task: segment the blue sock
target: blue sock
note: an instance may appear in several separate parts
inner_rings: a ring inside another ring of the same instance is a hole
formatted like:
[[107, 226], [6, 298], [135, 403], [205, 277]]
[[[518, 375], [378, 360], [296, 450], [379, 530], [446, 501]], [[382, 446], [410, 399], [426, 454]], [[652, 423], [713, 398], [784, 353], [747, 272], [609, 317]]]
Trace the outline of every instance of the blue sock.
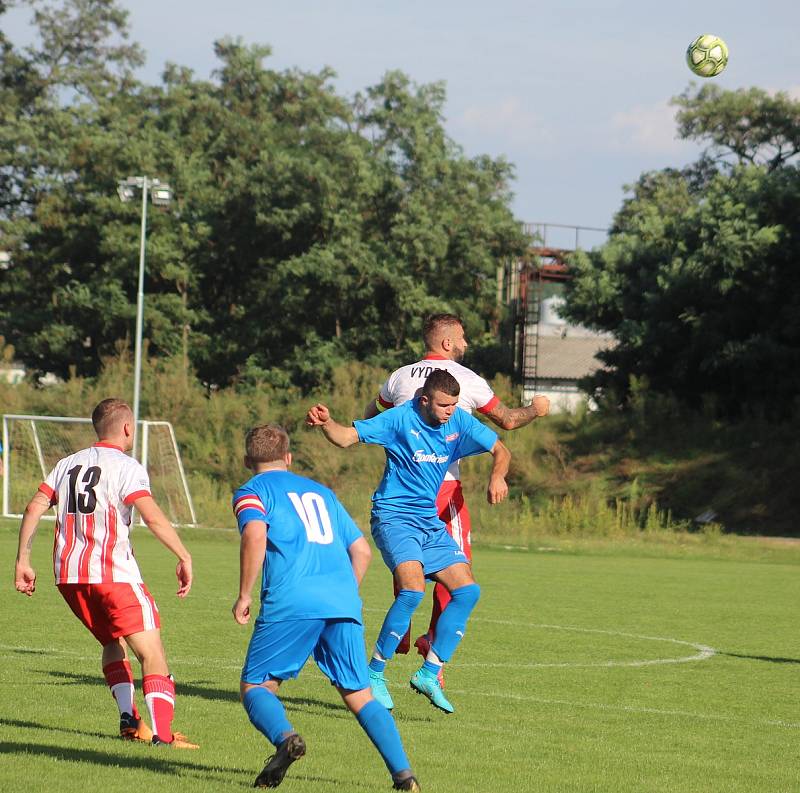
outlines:
[[433, 641], [432, 649], [443, 662], [448, 662], [455, 651], [465, 632], [467, 621], [480, 596], [480, 587], [474, 583], [451, 591], [451, 600], [443, 611], [437, 624]]
[[369, 670], [379, 673], [383, 673], [386, 665], [386, 661], [377, 659], [373, 657], [369, 663]]
[[252, 724], [277, 748], [285, 739], [287, 733], [292, 734], [294, 730], [288, 721], [282, 703], [273, 693], [261, 686], [256, 686], [247, 690], [243, 698], [243, 704]]
[[412, 616], [424, 596], [424, 592], [408, 590], [401, 590], [397, 595], [384, 620], [375, 648], [378, 654], [387, 661], [393, 656], [400, 641], [410, 626]]
[[433, 677], [437, 677], [440, 670], [442, 666], [425, 660], [421, 668], [428, 676]]
[[355, 715], [362, 728], [380, 753], [391, 775], [411, 768], [394, 720], [389, 711], [377, 701], [372, 699]]

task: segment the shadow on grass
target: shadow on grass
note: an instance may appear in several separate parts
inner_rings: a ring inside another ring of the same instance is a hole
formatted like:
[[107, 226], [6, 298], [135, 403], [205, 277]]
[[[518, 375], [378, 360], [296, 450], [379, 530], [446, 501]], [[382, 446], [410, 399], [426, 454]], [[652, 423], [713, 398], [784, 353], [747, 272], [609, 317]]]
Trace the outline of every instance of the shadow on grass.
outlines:
[[[198, 781], [211, 777], [224, 782], [236, 784], [240, 779], [249, 787], [254, 776], [261, 769], [246, 770], [202, 763], [182, 762], [166, 757], [150, 757], [86, 749], [76, 749], [47, 744], [7, 741], [0, 741], [0, 756], [12, 755], [43, 756], [54, 760], [86, 763], [117, 768], [132, 768], [175, 777], [190, 777]], [[342, 779], [294, 773], [291, 777], [298, 781], [303, 780], [309, 783], [324, 785], [326, 790], [342, 784]], [[373, 790], [374, 786], [364, 782], [348, 783], [348, 788]], [[18, 722], [17, 726], [28, 726], [45, 729], [51, 729], [50, 727], [27, 722]], [[15, 725], [12, 720], [1, 720], [4, 724]], [[171, 751], [167, 749], [155, 751]]]
[[[343, 703], [335, 701], [331, 702], [304, 696], [291, 696], [281, 692], [280, 698], [288, 712], [302, 713], [323, 710], [325, 717], [347, 720], [354, 719]], [[176, 685], [177, 696], [192, 696], [214, 701], [239, 703], [239, 690], [213, 688], [197, 683], [189, 683], [178, 681]], [[90, 685], [105, 686], [105, 681], [101, 676], [49, 670], [37, 670], [42, 674], [62, 680], [64, 685]], [[404, 721], [425, 721], [425, 719], [405, 716]]]
[[92, 731], [82, 730], [66, 727], [8, 718], [0, 716], [0, 725], [12, 727], [19, 729], [33, 729], [51, 731], [102, 739], [111, 738], [119, 738], [115, 733], [104, 733]]
[[725, 652], [717, 650], [716, 654], [719, 655], [748, 660], [754, 660], [780, 664], [800, 664], [800, 659], [792, 658], [766, 656], [729, 652]]
[[[239, 702], [239, 690], [213, 688], [185, 682], [176, 681], [176, 692], [178, 696], [195, 696], [211, 700], [231, 702]], [[102, 686], [106, 685], [104, 678], [98, 675], [84, 674], [50, 670], [36, 670], [40, 673], [61, 680], [63, 685], [79, 685]]]
[[[39, 755], [54, 759], [86, 763], [103, 766], [136, 768], [167, 775], [207, 774], [251, 777], [251, 772], [236, 768], [227, 768], [222, 766], [188, 762], [181, 762], [165, 756], [156, 757], [118, 752], [108, 752], [90, 749], [67, 748], [55, 745], [24, 742], [0, 741], [0, 755]], [[167, 749], [157, 751], [173, 751]]]

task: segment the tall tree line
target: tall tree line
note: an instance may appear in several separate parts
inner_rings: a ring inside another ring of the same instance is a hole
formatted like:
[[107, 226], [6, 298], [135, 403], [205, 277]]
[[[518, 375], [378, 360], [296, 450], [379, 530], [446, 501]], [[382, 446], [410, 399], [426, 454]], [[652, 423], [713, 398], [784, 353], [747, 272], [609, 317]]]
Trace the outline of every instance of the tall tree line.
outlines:
[[[36, 46], [20, 48], [3, 36], [0, 43], [0, 246], [11, 258], [0, 272], [0, 333], [32, 371], [94, 375], [105, 357], [129, 342], [134, 327], [140, 203], [121, 204], [116, 193], [118, 179], [143, 174], [170, 182], [176, 197], [169, 207], [149, 207], [145, 329], [149, 355], [185, 355], [202, 381], [220, 385], [241, 381], [317, 383], [337, 361], [353, 357], [387, 365], [413, 354], [424, 313], [443, 309], [461, 313], [476, 336], [497, 320], [495, 272], [501, 260], [524, 252], [527, 240], [509, 209], [512, 166], [501, 158], [467, 157], [443, 130], [444, 85], [417, 85], [396, 71], [351, 98], [336, 92], [333, 71], [270, 70], [270, 49], [224, 38], [213, 45], [219, 65], [210, 80], [201, 80], [181, 65], [167, 64], [159, 85], [146, 85], [134, 76], [145, 55], [128, 40], [127, 12], [112, 0], [29, 1], [40, 36]], [[0, 0], [0, 20], [10, 4]]]

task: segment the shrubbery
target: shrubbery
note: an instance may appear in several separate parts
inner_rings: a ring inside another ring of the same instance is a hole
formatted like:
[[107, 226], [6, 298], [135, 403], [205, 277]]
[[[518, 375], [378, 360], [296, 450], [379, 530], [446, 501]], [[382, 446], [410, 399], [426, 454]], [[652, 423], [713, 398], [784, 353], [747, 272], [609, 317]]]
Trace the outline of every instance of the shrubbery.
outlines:
[[[503, 440], [513, 452], [508, 503], [492, 508], [484, 501], [490, 461], [487, 456], [466, 460], [462, 470], [477, 541], [493, 541], [527, 545], [537, 537], [557, 535], [623, 537], [659, 535], [676, 531], [719, 531], [719, 526], [765, 533], [793, 533], [800, 454], [793, 447], [797, 422], [776, 426], [756, 417], [731, 425], [702, 414], [691, 414], [666, 397], [650, 394], [639, 384], [627, 409], [555, 414], [524, 429], [504, 434]], [[148, 360], [143, 371], [142, 417], [172, 421], [176, 431], [200, 521], [207, 526], [234, 526], [228, 501], [232, 490], [248, 475], [242, 464], [244, 432], [251, 426], [267, 421], [282, 423], [292, 435], [295, 469], [333, 486], [364, 528], [368, 523], [370, 497], [383, 469], [383, 452], [377, 447], [337, 450], [303, 424], [305, 412], [315, 401], [324, 401], [341, 422], [361, 417], [366, 403], [373, 398], [386, 372], [355, 362], [335, 369], [329, 381], [311, 392], [256, 383], [235, 388], [208, 390], [184, 371], [181, 358]], [[128, 354], [107, 360], [98, 378], [76, 378], [50, 387], [0, 385], [2, 412], [87, 416], [96, 402], [110, 395], [130, 395], [133, 386]], [[517, 404], [518, 396], [506, 377], [493, 380], [496, 391], [506, 404]], [[691, 518], [709, 509], [719, 515], [711, 526], [698, 526]]]

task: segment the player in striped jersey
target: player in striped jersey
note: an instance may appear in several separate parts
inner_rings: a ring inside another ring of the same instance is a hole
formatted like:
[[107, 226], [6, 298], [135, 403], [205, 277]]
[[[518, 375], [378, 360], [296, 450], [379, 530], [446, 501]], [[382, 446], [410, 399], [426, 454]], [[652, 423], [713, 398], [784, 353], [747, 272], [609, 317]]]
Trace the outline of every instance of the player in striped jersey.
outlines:
[[[486, 380], [460, 363], [468, 346], [461, 318], [452, 314], [435, 314], [426, 318], [423, 327], [424, 354], [421, 360], [394, 370], [381, 387], [377, 398], [366, 406], [364, 418], [369, 419], [390, 408], [402, 404], [415, 396], [431, 372], [437, 369], [446, 370], [456, 378], [460, 387], [458, 406], [470, 413], [476, 411], [488, 418], [501, 429], [512, 430], [525, 426], [538, 417], [548, 415], [549, 401], [546, 396], [536, 395], [529, 406], [509, 408], [502, 403]], [[448, 470], [437, 497], [437, 510], [449, 533], [471, 562], [471, 519], [464, 500], [460, 477], [459, 461], [455, 461]], [[432, 614], [428, 631], [417, 638], [415, 644], [421, 656], [426, 657], [441, 612], [450, 601], [450, 593], [441, 583], [434, 586]], [[397, 649], [398, 653], [408, 653], [411, 638], [406, 633]], [[443, 672], [440, 676], [440, 685], [444, 687]]]
[[[53, 555], [56, 586], [74, 613], [102, 645], [102, 672], [120, 711], [120, 737], [186, 749], [199, 748], [182, 734], [172, 731], [175, 691], [160, 634], [160, 617], [154, 600], [144, 584], [129, 539], [132, 512], [135, 507], [152, 533], [177, 557], [178, 597], [186, 597], [192, 585], [192, 563], [190, 554], [151, 495], [149, 477], [143, 466], [126, 454], [133, 445], [133, 415], [129, 406], [120, 399], [105, 399], [93, 411], [92, 420], [99, 442], [58, 461], [26, 508], [20, 528], [15, 574], [15, 589], [30, 597], [35, 592], [36, 574], [30, 560], [32, 544], [40, 519], [51, 507], [56, 507], [57, 515]], [[142, 665], [144, 695], [153, 726], [152, 731], [141, 718], [135, 703], [134, 681], [125, 646], [131, 649]]]

